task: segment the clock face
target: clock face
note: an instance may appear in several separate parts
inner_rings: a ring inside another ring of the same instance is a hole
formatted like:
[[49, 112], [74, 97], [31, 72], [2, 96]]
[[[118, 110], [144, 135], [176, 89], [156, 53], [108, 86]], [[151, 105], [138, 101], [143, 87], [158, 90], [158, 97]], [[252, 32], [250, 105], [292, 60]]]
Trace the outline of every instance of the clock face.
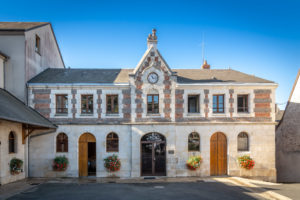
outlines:
[[148, 79], [149, 83], [152, 83], [153, 84], [157, 82], [158, 80], [158, 75], [155, 73], [153, 72], [148, 75]]

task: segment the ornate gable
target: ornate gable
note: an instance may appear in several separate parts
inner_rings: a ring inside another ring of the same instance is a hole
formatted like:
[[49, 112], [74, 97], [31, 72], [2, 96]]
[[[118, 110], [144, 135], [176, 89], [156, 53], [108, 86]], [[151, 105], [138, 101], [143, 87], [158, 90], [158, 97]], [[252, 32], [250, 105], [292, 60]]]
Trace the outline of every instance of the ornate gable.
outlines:
[[[157, 49], [157, 39], [156, 32], [155, 28], [149, 36], [148, 35], [147, 44], [148, 48], [144, 55], [138, 64], [133, 72], [130, 76], [130, 81], [133, 88], [134, 94], [135, 109], [133, 111], [135, 115], [133, 120], [138, 122], [147, 121], [172, 121], [171, 116], [172, 111], [171, 104], [171, 93], [173, 92], [177, 79], [176, 73], [172, 72], [168, 65], [163, 58]], [[147, 95], [152, 94], [159, 95], [159, 112], [154, 115], [149, 114], [147, 110]]]

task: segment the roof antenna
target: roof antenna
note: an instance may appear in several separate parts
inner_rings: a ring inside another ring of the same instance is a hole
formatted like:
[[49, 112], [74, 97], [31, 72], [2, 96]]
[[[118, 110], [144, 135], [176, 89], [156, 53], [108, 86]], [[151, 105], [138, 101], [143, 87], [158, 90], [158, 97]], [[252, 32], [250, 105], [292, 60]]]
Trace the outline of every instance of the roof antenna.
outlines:
[[205, 51], [204, 53], [205, 48], [204, 37], [204, 32], [202, 32], [202, 45], [201, 43], [202, 47], [202, 63], [204, 63], [205, 59], [205, 53], [204, 55]]

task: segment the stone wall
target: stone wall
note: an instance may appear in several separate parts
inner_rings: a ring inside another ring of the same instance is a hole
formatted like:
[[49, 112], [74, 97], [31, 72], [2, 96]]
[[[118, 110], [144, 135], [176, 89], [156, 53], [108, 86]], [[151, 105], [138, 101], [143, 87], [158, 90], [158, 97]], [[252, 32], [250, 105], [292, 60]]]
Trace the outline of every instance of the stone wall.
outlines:
[[[0, 184], [5, 184], [19, 180], [25, 178], [26, 165], [25, 156], [25, 146], [22, 142], [22, 124], [0, 120]], [[11, 175], [10, 170], [10, 162], [12, 158], [17, 158], [23, 160], [23, 172], [17, 175]], [[8, 143], [9, 139], [9, 134], [12, 130], [15, 134], [16, 140], [15, 149], [16, 147], [16, 153], [9, 153], [9, 147]]]
[[[214, 132], [222, 131], [227, 136], [228, 158], [228, 175], [249, 177], [272, 181], [276, 181], [275, 156], [275, 129], [274, 125], [270, 125], [254, 124], [250, 125], [244, 124], [219, 124], [202, 123], [204, 124], [193, 125], [189, 124], [183, 125], [125, 125], [117, 125], [113, 126], [105, 125], [61, 125], [55, 133], [30, 138], [30, 176], [35, 177], [52, 177], [63, 176], [78, 177], [78, 140], [81, 134], [87, 132], [91, 133], [96, 137], [97, 153], [97, 177], [107, 177], [112, 175], [112, 173], [108, 173], [103, 166], [103, 158], [114, 153], [106, 153], [106, 144], [105, 140], [108, 133], [113, 132], [117, 133], [119, 137], [119, 152], [115, 153], [120, 157], [122, 163], [122, 167], [120, 171], [114, 174], [120, 177], [141, 177], [141, 158], [140, 143], [141, 137], [147, 133], [154, 132], [158, 132], [166, 137], [167, 163], [166, 163], [168, 177], [193, 176], [205, 177], [210, 175], [210, 138]], [[57, 155], [66, 155], [70, 161], [70, 166], [66, 172], [53, 172], [51, 165], [53, 158]], [[67, 133], [69, 140], [69, 153], [56, 153], [55, 143], [56, 135], [61, 132]], [[250, 143], [250, 150], [246, 152], [237, 152], [237, 135], [241, 132], [248, 132]], [[255, 160], [256, 164], [253, 170], [247, 171], [243, 170], [238, 166], [237, 157], [245, 154], [249, 155]], [[192, 132], [197, 132], [200, 136], [200, 152], [188, 152], [188, 135]], [[193, 171], [188, 170], [185, 164], [187, 159], [193, 155], [200, 155], [204, 158], [199, 170]]]
[[292, 93], [286, 108], [282, 119], [276, 131], [276, 165], [278, 172], [277, 174], [278, 178], [278, 182], [300, 182], [300, 170], [299, 172], [300, 166], [300, 88], [299, 73], [295, 82], [294, 89]]

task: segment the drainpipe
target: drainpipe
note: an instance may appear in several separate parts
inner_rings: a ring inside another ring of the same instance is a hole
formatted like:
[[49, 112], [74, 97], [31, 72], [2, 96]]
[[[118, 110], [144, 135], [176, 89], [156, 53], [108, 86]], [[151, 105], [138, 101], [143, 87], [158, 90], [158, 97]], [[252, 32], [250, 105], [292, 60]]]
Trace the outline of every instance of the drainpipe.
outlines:
[[130, 178], [132, 178], [132, 147], [133, 149], [132, 142], [132, 124], [130, 124]]

